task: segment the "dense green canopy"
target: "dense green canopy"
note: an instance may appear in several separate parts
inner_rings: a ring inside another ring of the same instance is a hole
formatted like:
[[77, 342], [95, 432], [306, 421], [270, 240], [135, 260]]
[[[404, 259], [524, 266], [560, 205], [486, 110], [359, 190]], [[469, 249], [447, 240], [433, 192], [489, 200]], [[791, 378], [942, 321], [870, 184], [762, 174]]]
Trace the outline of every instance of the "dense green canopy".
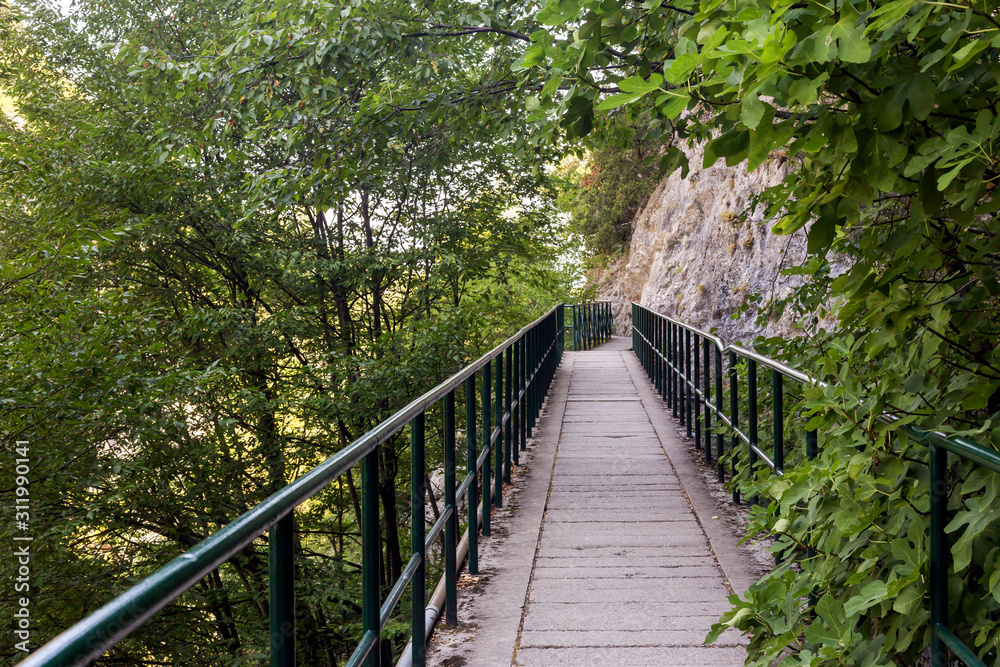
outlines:
[[[14, 116], [0, 116], [0, 292], [4, 319], [0, 429], [4, 442], [30, 442], [32, 522], [38, 548], [32, 568], [33, 648], [233, 519], [565, 296], [574, 276], [555, 268], [562, 236], [553, 187], [541, 168], [553, 153], [524, 151], [526, 131], [510, 97], [512, 52], [507, 36], [427, 31], [431, 23], [462, 22], [470, 6], [375, 3], [103, 2], [75, 4], [71, 18], [25, 3], [0, 16], [0, 89], [12, 100]], [[258, 664], [267, 642], [267, 555], [263, 538], [110, 653], [107, 660], [180, 664]], [[336, 664], [350, 654], [359, 636], [358, 493], [349, 475], [298, 512], [298, 597], [303, 664]], [[408, 548], [408, 471], [406, 441], [397, 439], [381, 450], [380, 491], [383, 509], [384, 583], [397, 578]], [[3, 592], [0, 609], [9, 618], [17, 596]], [[406, 638], [394, 624], [385, 633], [390, 643]], [[15, 650], [5, 642], [0, 652], [10, 660]]]

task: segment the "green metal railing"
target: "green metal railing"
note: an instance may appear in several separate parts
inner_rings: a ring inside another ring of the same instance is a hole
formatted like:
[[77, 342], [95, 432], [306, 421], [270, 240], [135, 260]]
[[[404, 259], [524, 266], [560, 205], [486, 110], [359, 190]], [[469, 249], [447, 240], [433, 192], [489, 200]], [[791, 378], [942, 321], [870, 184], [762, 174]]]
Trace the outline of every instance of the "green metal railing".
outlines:
[[[502, 505], [502, 483], [511, 479], [511, 469], [526, 446], [563, 351], [563, 308], [561, 304], [331, 457], [47, 643], [19, 664], [23, 667], [88, 665], [260, 536], [268, 531], [270, 586], [270, 642], [272, 667], [294, 667], [296, 660], [294, 569], [295, 509], [354, 466], [361, 465], [362, 638], [347, 665], [373, 667], [385, 664], [379, 648], [381, 633], [408, 585], [411, 593], [412, 665], [424, 666], [427, 631], [425, 577], [426, 551], [443, 532], [445, 540], [446, 623], [457, 623], [458, 517], [456, 499], [467, 493], [467, 541], [470, 574], [478, 574], [478, 533], [490, 535], [490, 495], [496, 508]], [[377, 483], [379, 446], [409, 425], [411, 444], [412, 557], [384, 600], [380, 588], [380, 510]], [[425, 414], [442, 402], [445, 486], [445, 509], [429, 531], [425, 531]], [[456, 488], [456, 391], [464, 385], [467, 467], [465, 479]], [[481, 382], [481, 450], [477, 443], [476, 374]], [[481, 478], [483, 499], [480, 522], [477, 480]]]
[[571, 320], [572, 324], [567, 325], [566, 329], [572, 329], [573, 341], [573, 349], [578, 351], [590, 349], [609, 340], [613, 332], [613, 319], [610, 301], [597, 301], [565, 306], [572, 310]]
[[[633, 350], [661, 397], [703, 454], [708, 465], [716, 464], [718, 482], [725, 482], [724, 456], [728, 439], [732, 477], [740, 473], [738, 466], [745, 460], [747, 468], [742, 472], [752, 476], [761, 462], [776, 476], [784, 473], [788, 443], [784, 427], [788, 418], [784, 400], [786, 383], [823, 386], [821, 382], [782, 363], [736, 345], [725, 345], [720, 338], [632, 303]], [[929, 573], [931, 667], [947, 667], [949, 652], [970, 667], [986, 666], [948, 627], [950, 549], [946, 537], [948, 490], [948, 452], [1000, 474], [1000, 452], [965, 439], [904, 424], [903, 431], [911, 440], [928, 446], [930, 474]], [[761, 393], [758, 386], [758, 368], [770, 369], [771, 391], [764, 390], [764, 403], [770, 403], [770, 420], [759, 415]], [[811, 460], [819, 454], [816, 430], [804, 432], [804, 459]], [[740, 424], [739, 385], [741, 368], [747, 388], [746, 425]], [[762, 426], [770, 433], [773, 448], [765, 452], [759, 437]], [[713, 419], [727, 427], [732, 435], [728, 437], [715, 427], [715, 454], [712, 450]], [[724, 405], [724, 377], [728, 382], [728, 415]], [[733, 490], [733, 501], [740, 503], [740, 490]], [[810, 547], [806, 549], [806, 559], [816, 555]], [[883, 421], [894, 421], [895, 417], [884, 414]]]

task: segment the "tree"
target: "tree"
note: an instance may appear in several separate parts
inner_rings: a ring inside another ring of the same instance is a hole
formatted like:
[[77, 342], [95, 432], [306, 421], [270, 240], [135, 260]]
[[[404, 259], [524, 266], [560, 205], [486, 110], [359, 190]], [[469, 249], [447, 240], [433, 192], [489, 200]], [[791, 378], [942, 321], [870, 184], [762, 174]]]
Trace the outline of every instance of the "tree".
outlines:
[[658, 184], [660, 151], [664, 146], [645, 137], [638, 138], [632, 137], [623, 148], [617, 141], [605, 139], [593, 142], [583, 161], [573, 158], [562, 167], [566, 183], [562, 205], [569, 212], [572, 227], [584, 240], [588, 251], [596, 257], [608, 258], [617, 256], [626, 251], [631, 237], [633, 220]]
[[[402, 3], [375, 14], [359, 3], [329, 5], [212, 3], [193, 0], [170, 5], [85, 1], [71, 20], [18, 4], [0, 38], [0, 84], [22, 121], [0, 127], [0, 214], [4, 215], [3, 284], [6, 313], [5, 397], [0, 422], [4, 437], [29, 439], [38, 457], [33, 495], [46, 561], [38, 561], [36, 640], [43, 641], [243, 512], [496, 342], [565, 289], [550, 263], [554, 195], [538, 165], [549, 154], [524, 152], [518, 118], [506, 107], [511, 54], [491, 31], [473, 34], [440, 26], [469, 8], [428, 5], [417, 14]], [[108, 660], [255, 665], [267, 641], [266, 546], [262, 538], [113, 650]], [[357, 492], [350, 474], [298, 514], [298, 601], [303, 664], [332, 664], [346, 657], [358, 637]], [[399, 575], [407, 538], [398, 498], [409, 490], [402, 439], [383, 447], [380, 473], [386, 586]], [[494, 119], [499, 138], [475, 120]]]

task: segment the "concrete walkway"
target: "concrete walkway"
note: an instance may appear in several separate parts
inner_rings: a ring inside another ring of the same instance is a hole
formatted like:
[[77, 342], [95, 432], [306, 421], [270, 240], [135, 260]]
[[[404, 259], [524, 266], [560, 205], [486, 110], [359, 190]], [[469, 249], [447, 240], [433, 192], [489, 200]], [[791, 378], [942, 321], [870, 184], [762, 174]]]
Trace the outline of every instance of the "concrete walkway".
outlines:
[[716, 507], [665, 410], [629, 349], [630, 339], [616, 338], [596, 350], [565, 354], [532, 446], [532, 458], [523, 471], [522, 484], [503, 526], [508, 537], [486, 548], [483, 593], [465, 598], [458, 614], [474, 624], [463, 632], [443, 632], [432, 643], [431, 664], [546, 667], [560, 665], [692, 665], [743, 665], [745, 639], [729, 632], [711, 647], [702, 643], [712, 623], [730, 606], [726, 597], [750, 584], [750, 565], [737, 553], [733, 536], [714, 517]]

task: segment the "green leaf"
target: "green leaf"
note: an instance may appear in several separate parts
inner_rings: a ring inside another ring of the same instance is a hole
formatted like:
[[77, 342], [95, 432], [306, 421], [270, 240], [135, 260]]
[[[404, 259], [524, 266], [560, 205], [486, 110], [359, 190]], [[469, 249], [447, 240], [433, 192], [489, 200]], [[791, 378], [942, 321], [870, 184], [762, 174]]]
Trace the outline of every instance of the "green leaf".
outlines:
[[696, 52], [690, 52], [678, 56], [669, 66], [664, 68], [664, 79], [669, 82], [675, 84], [680, 84], [685, 82], [700, 62], [700, 54]]
[[895, 0], [884, 5], [878, 8], [869, 15], [868, 20], [869, 24], [866, 30], [867, 34], [877, 33], [906, 17], [912, 7], [918, 4], [921, 0]]
[[870, 608], [874, 605], [879, 603], [887, 597], [887, 584], [882, 581], [875, 581], [867, 584], [862, 588], [860, 593], [847, 600], [844, 605], [844, 612], [848, 618], [854, 617]]
[[663, 81], [663, 77], [655, 73], [650, 75], [648, 81], [638, 76], [628, 78], [619, 82], [618, 86], [621, 92], [626, 93], [634, 93], [647, 94], [659, 89]]
[[819, 217], [809, 229], [807, 247], [809, 253], [817, 254], [829, 250], [836, 235], [836, 228], [839, 221], [837, 209], [840, 201], [838, 200], [821, 205]]
[[871, 57], [871, 46], [864, 37], [862, 27], [858, 23], [858, 12], [847, 10], [853, 6], [845, 3], [843, 13], [844, 17], [830, 30], [830, 36], [837, 41], [837, 50], [839, 59], [848, 63], [866, 63]]
[[953, 72], [962, 68], [978, 57], [980, 53], [990, 46], [990, 41], [986, 39], [976, 39], [969, 42], [964, 46], [952, 54], [953, 62], [947, 71]]
[[[535, 45], [527, 49], [516, 65], [516, 69], [526, 69], [542, 63], [545, 57], [545, 47], [541, 45]], [[552, 78], [556, 78], [554, 75]]]
[[892, 609], [900, 614], [907, 615], [914, 613], [922, 607], [923, 603], [923, 590], [917, 583], [911, 583], [900, 591], [893, 600]]
[[553, 26], [560, 25], [577, 17], [583, 4], [581, 0], [550, 0], [538, 14], [536, 18], [541, 25], [546, 25]]
[[751, 129], [756, 129], [764, 115], [766, 105], [760, 101], [755, 91], [746, 95], [741, 104], [740, 120], [745, 125]]
[[922, 373], [914, 373], [903, 382], [903, 388], [907, 391], [913, 393], [919, 392], [924, 388], [923, 377]]
[[610, 96], [601, 101], [595, 108], [596, 111], [601, 111], [613, 109], [632, 102], [644, 96], [646, 93], [619, 93]]
[[703, 167], [707, 168], [711, 166], [721, 157], [725, 157], [727, 165], [731, 166], [738, 163], [744, 159], [749, 148], [750, 135], [747, 130], [738, 129], [730, 131], [711, 141], [706, 144]]
[[905, 89], [902, 88], [895, 91], [888, 90], [884, 91], [878, 106], [879, 111], [877, 116], [876, 125], [881, 132], [889, 132], [899, 127], [903, 119], [903, 107], [905, 100]]
[[982, 263], [972, 264], [972, 270], [986, 289], [989, 295], [995, 297], [1000, 295], [1000, 284], [993, 269], [987, 264]]
[[675, 119], [684, 111], [691, 99], [690, 95], [671, 91], [657, 98], [657, 103], [661, 108], [661, 113], [671, 120]]
[[933, 110], [937, 94], [937, 87], [932, 78], [925, 74], [917, 74], [905, 87], [910, 110], [913, 116], [919, 120], [926, 120]]

